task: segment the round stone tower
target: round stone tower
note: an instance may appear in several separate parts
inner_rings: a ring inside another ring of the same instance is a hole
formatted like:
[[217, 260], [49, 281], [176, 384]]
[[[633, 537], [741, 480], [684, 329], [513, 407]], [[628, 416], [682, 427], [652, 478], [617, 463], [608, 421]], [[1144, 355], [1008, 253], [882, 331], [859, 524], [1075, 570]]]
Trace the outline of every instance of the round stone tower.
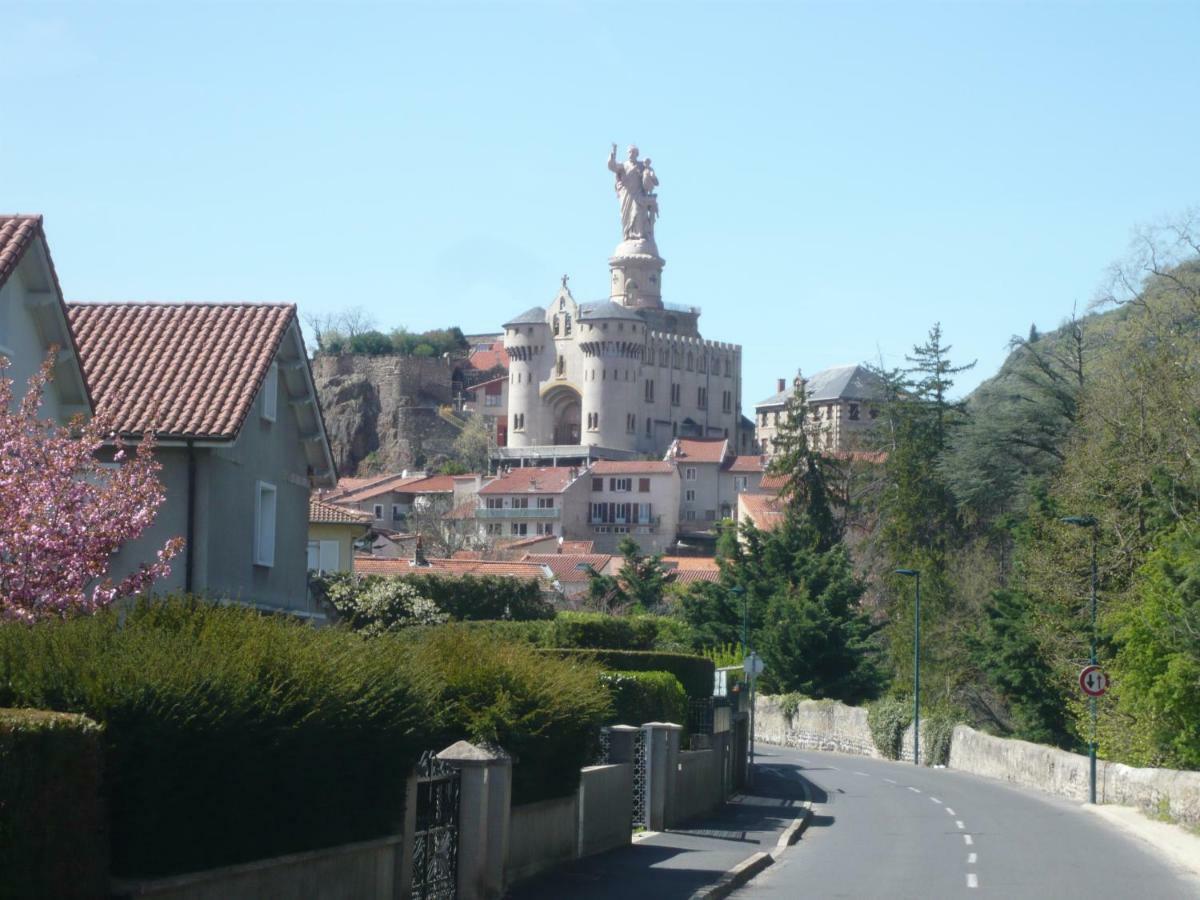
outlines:
[[544, 307], [535, 307], [505, 323], [504, 345], [510, 360], [510, 376], [508, 410], [508, 445], [512, 447], [527, 447], [548, 443], [542, 405], [539, 395], [539, 384], [548, 377], [548, 368], [553, 352], [546, 353], [547, 346], [554, 350]]
[[626, 240], [618, 245], [609, 261], [611, 273], [610, 284], [610, 296], [613, 302], [635, 309], [662, 309], [661, 275], [665, 262], [659, 255], [653, 237]]

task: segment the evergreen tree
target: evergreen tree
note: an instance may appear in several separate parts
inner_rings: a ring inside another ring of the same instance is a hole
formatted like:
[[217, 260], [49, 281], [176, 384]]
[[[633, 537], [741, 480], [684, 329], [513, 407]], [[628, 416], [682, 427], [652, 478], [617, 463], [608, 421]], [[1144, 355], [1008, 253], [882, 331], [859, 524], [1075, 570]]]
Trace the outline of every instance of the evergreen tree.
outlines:
[[841, 527], [833, 508], [837, 500], [829, 485], [839, 480], [836, 461], [814, 449], [807, 428], [808, 404], [804, 380], [797, 376], [793, 393], [789, 398], [775, 437], [776, 454], [769, 467], [768, 474], [781, 477], [784, 481], [780, 494], [790, 515], [803, 515], [809, 525], [817, 531], [821, 551], [828, 550], [842, 540]]
[[635, 540], [627, 536], [619, 544], [618, 549], [624, 561], [618, 577], [622, 591], [625, 597], [643, 611], [655, 610], [661, 605], [667, 581], [667, 573], [663, 567], [661, 554], [653, 555], [644, 555]]

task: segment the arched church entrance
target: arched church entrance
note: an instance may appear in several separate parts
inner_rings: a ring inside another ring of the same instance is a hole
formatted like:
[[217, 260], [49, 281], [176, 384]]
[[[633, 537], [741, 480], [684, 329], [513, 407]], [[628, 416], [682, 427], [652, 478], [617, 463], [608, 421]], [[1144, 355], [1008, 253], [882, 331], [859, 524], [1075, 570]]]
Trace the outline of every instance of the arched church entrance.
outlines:
[[581, 408], [581, 399], [578, 391], [566, 385], [556, 385], [544, 395], [543, 402], [550, 411], [553, 424], [552, 442], [556, 445], [576, 445], [580, 444]]

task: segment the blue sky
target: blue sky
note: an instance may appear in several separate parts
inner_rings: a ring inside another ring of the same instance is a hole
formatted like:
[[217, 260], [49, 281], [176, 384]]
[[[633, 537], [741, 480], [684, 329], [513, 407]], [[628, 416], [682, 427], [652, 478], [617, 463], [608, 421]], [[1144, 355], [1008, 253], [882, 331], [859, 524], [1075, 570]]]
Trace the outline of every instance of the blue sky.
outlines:
[[744, 345], [744, 404], [771, 394], [776, 376], [880, 357], [893, 364], [939, 320], [959, 361], [980, 360], [959, 382], [966, 389], [997, 369], [1011, 334], [1050, 327], [1092, 299], [1108, 265], [1125, 254], [1132, 229], [1200, 203], [1198, 4], [635, 3], [333, 4], [0, 2], [0, 50], [6, 85], [0, 155], [0, 209], [44, 212], [52, 250], [69, 300], [291, 300], [305, 313], [368, 306], [382, 327], [497, 329], [507, 315], [551, 300], [563, 272], [581, 301], [607, 295], [607, 257], [619, 238], [617, 206], [605, 161], [610, 143], [637, 142], [658, 171], [665, 300], [702, 306], [704, 335]]

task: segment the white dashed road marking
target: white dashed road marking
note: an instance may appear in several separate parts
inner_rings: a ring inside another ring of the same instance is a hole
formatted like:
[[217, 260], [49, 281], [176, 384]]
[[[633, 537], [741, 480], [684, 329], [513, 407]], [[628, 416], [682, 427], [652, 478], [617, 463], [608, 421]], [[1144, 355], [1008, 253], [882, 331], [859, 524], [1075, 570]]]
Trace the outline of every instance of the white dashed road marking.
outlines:
[[883, 780], [888, 783], [889, 783], [894, 785], [898, 783], [894, 780], [889, 778], [884, 778]]
[[957, 828], [961, 830], [965, 828], [963, 821], [961, 820], [956, 820], [956, 824]]
[[967, 862], [968, 865], [973, 865], [977, 863], [977, 853], [973, 852], [968, 855]]
[[968, 873], [966, 877], [967, 883], [968, 888], [978, 888], [978, 881], [976, 873]]
[[973, 844], [973, 837], [969, 834], [963, 834], [965, 844], [969, 846]]
[[951, 815], [955, 815], [955, 813], [953, 809], [949, 807], [946, 807], [946, 812]]
[[913, 792], [918, 794], [922, 792], [921, 791], [915, 787], [909, 786], [908, 789]]
[[857, 771], [853, 772], [853, 774], [857, 776], [868, 777], [870, 777], [868, 773]]
[[939, 805], [943, 802], [938, 799], [939, 798], [934, 797], [930, 797], [931, 801]]

